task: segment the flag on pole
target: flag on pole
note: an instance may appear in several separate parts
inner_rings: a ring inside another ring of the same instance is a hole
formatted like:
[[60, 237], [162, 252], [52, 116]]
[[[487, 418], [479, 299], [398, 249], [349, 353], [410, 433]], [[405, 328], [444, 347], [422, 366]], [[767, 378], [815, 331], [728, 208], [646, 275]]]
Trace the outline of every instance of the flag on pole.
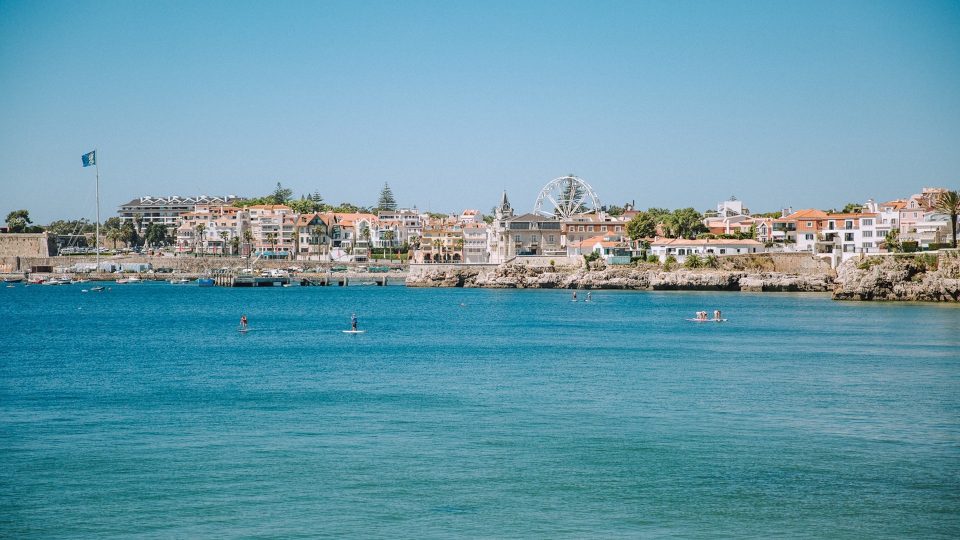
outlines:
[[83, 167], [86, 167], [96, 165], [96, 152], [95, 150], [83, 155], [82, 158]]

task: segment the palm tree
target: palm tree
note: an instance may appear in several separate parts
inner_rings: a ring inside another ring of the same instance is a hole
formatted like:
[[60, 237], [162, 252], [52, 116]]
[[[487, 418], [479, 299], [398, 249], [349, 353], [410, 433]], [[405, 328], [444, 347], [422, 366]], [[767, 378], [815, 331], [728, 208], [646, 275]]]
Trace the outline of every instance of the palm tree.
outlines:
[[124, 235], [123, 231], [118, 228], [111, 228], [107, 230], [106, 235], [107, 239], [112, 240], [113, 244], [113, 249], [116, 250], [118, 240], [121, 240]]
[[253, 251], [249, 247], [253, 240], [253, 235], [250, 229], [245, 229], [242, 234], [244, 243], [248, 245], [248, 256]]
[[[386, 245], [392, 248], [393, 246], [393, 242], [395, 234], [392, 229], [388, 229], [383, 233], [382, 238]], [[384, 250], [387, 249], [385, 245]], [[384, 252], [384, 258], [385, 256], [385, 250]]]
[[957, 248], [957, 225], [958, 213], [960, 213], [960, 192], [956, 191], [946, 191], [939, 194], [935, 201], [934, 208], [937, 212], [942, 212], [949, 215], [950, 219], [952, 238], [952, 247]]
[[463, 250], [464, 244], [464, 238], [462, 237], [458, 237], [455, 241], [455, 245], [456, 249], [460, 252], [460, 261], [463, 262], [464, 258]]
[[434, 257], [435, 262], [441, 258], [442, 250], [443, 243], [441, 239], [438, 238], [433, 241], [433, 246], [435, 250]]
[[231, 248], [231, 252], [235, 255], [239, 253], [240, 240], [238, 236], [233, 236], [230, 241]]
[[221, 231], [220, 230], [219, 235], [222, 240], [221, 255], [222, 257], [225, 253], [227, 244], [227, 240], [230, 234], [226, 231]]
[[[195, 227], [196, 234], [195, 241], [195, 253], [196, 251], [196, 244], [203, 241], [204, 234], [206, 229], [205, 223], [198, 223]], [[201, 249], [203, 249], [203, 244], [201, 244]]]
[[277, 233], [273, 232], [269, 232], [265, 234], [266, 242], [271, 245], [272, 253], [271, 258], [276, 257], [276, 247]]

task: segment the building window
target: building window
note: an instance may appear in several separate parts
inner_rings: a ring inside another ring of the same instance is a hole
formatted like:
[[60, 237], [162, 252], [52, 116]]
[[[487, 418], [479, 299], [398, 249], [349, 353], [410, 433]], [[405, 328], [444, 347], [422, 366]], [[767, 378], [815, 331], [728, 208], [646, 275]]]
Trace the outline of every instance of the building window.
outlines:
[[813, 222], [806, 222], [806, 227], [808, 228], [812, 228], [813, 226]]
[[814, 239], [814, 235], [812, 234], [805, 234], [804, 236], [805, 240], [811, 241]]
[[725, 248], [721, 248], [720, 250], [719, 248], [719, 252], [721, 255], [726, 253], [726, 249]]
[[862, 232], [862, 236], [866, 238], [869, 237], [873, 237], [873, 231], [867, 230]]
[[873, 220], [871, 219], [866, 219], [866, 218], [861, 220], [861, 225], [864, 226], [872, 226], [873, 224]]
[[549, 243], [555, 243], [555, 236], [553, 235], [549, 235], [548, 238]]

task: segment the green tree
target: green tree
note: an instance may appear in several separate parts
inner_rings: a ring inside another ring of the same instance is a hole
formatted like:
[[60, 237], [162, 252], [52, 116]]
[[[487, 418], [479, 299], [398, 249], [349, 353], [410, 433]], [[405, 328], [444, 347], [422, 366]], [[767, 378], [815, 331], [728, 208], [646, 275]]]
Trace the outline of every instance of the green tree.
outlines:
[[901, 246], [899, 240], [899, 230], [895, 229], [890, 230], [884, 238], [884, 243], [888, 252], [897, 252], [901, 251]]
[[157, 223], [152, 223], [147, 226], [144, 234], [144, 238], [148, 246], [155, 247], [167, 244], [169, 239], [169, 235], [167, 227]]
[[960, 192], [956, 191], [946, 191], [938, 195], [934, 203], [934, 209], [939, 212], [949, 215], [950, 219], [952, 238], [952, 247], [957, 248], [957, 226], [958, 212], [960, 212]]
[[703, 261], [699, 255], [695, 254], [690, 254], [685, 257], [684, 266], [688, 268], [699, 268], [703, 266]]
[[271, 247], [272, 257], [276, 257], [277, 233], [273, 232], [269, 232], [265, 234], [265, 238], [267, 242]]
[[28, 210], [24, 209], [11, 211], [6, 217], [6, 221], [9, 232], [14, 233], [21, 233], [26, 232], [28, 227], [32, 222], [29, 216]]
[[585, 194], [585, 190], [579, 182], [575, 181], [571, 173], [563, 182], [560, 191], [555, 212], [558, 216], [562, 210], [570, 214], [582, 212], [582, 204]]
[[[195, 246], [199, 244], [201, 253], [205, 253], [205, 237], [206, 225], [203, 223], [198, 223], [195, 227]], [[195, 250], [196, 253], [196, 247]]]
[[291, 189], [283, 188], [280, 182], [278, 180], [276, 187], [273, 192], [270, 196], [273, 204], [283, 205], [287, 203], [291, 198], [293, 193]]
[[676, 210], [667, 217], [664, 222], [670, 230], [669, 236], [676, 238], [693, 238], [699, 233], [708, 231], [703, 224], [703, 218], [701, 214], [694, 209], [690, 207]]
[[218, 234], [222, 241], [221, 248], [221, 255], [224, 255], [226, 250], [227, 245], [227, 241], [229, 237], [229, 233], [226, 231], [220, 231]]
[[360, 212], [361, 208], [348, 202], [342, 202], [337, 206], [333, 208], [333, 212], [340, 213], [355, 213]]
[[391, 211], [395, 211], [397, 207], [397, 204], [391, 189], [386, 181], [380, 193], [377, 206], [379, 210]]
[[140, 236], [133, 221], [124, 221], [121, 227], [121, 240], [125, 242], [129, 246], [134, 246], [139, 245], [140, 240]]
[[84, 218], [77, 220], [56, 220], [50, 223], [46, 228], [47, 231], [57, 235], [73, 235], [78, 234], [91, 233], [95, 231], [95, 226]]
[[851, 202], [852, 203], [848, 203], [842, 208], [841, 213], [862, 213], [863, 205], [859, 203], [855, 203]]
[[616, 205], [611, 205], [608, 207], [606, 207], [606, 211], [609, 215], [614, 217], [622, 215], [625, 211], [624, 207]]
[[668, 271], [672, 269], [677, 262], [677, 258], [671, 254], [666, 256], [664, 260], [663, 265], [664, 269]]
[[642, 238], [650, 238], [655, 237], [657, 233], [656, 229], [657, 223], [656, 217], [648, 212], [641, 211], [627, 223], [626, 230], [629, 237], [634, 240]]
[[235, 236], [230, 239], [231, 254], [235, 255], [239, 252], [240, 242], [240, 237]]
[[119, 227], [107, 229], [105, 235], [107, 239], [113, 241], [113, 249], [116, 250], [117, 248], [117, 242], [123, 239], [124, 235], [123, 230]]
[[711, 253], [706, 258], [703, 264], [707, 267], [715, 269], [719, 267], [719, 260], [716, 255]]
[[287, 205], [297, 213], [302, 214], [314, 213], [322, 211], [323, 205], [309, 198], [304, 197], [300, 199], [288, 201]]

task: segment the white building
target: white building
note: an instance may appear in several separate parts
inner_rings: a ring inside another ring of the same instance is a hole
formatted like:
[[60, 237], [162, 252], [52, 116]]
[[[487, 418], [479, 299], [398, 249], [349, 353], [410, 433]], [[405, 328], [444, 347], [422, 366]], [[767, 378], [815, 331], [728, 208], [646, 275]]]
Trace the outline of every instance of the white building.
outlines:
[[139, 223], [139, 233], [143, 233], [148, 225], [156, 223], [167, 227], [171, 231], [180, 225], [180, 214], [195, 211], [198, 205], [215, 206], [231, 206], [234, 201], [241, 199], [234, 195], [220, 197], [214, 196], [201, 195], [193, 197], [183, 197], [177, 196], [161, 197], [147, 196], [139, 197], [121, 205], [118, 210], [118, 215], [123, 222], [130, 222]]
[[755, 240], [713, 239], [694, 239], [694, 240], [678, 238], [679, 239], [660, 239], [651, 243], [650, 252], [664, 262], [668, 256], [672, 256], [679, 262], [683, 262], [688, 255], [695, 254], [702, 257], [713, 255], [718, 256], [767, 252], [763, 244]]

